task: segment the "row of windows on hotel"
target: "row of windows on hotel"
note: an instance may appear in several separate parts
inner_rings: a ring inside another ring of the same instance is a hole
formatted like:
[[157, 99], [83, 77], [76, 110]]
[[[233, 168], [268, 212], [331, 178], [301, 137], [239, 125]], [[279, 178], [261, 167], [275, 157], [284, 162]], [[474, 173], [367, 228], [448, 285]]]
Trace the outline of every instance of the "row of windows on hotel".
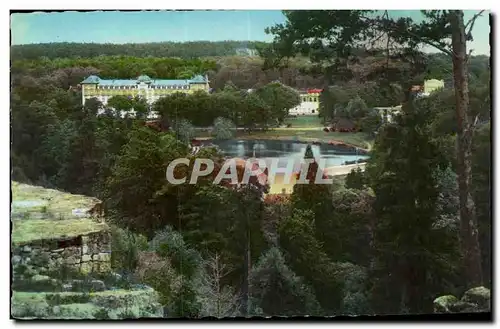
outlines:
[[[140, 89], [135, 86], [97, 86], [97, 89], [105, 90], [120, 89], [127, 90], [136, 89]], [[172, 86], [151, 86], [150, 89], [190, 89], [189, 86], [190, 85], [178, 86], [174, 85]]]
[[318, 97], [309, 97], [305, 96], [307, 97], [301, 97], [301, 100], [304, 102], [318, 102]]
[[[97, 96], [85, 96], [85, 99], [97, 98], [98, 100], [102, 102], [106, 102], [111, 98], [114, 96], [107, 96], [99, 95]], [[144, 98], [148, 101], [154, 101], [159, 99], [165, 96], [149, 96]]]

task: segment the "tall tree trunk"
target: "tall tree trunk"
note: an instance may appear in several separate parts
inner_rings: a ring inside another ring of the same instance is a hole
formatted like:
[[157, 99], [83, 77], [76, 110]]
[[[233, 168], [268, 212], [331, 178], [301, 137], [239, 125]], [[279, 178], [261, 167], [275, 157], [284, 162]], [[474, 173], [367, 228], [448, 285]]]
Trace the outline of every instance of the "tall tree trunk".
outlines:
[[458, 128], [457, 133], [457, 175], [459, 190], [460, 218], [460, 229], [462, 249], [462, 254], [464, 258], [464, 269], [466, 274], [467, 284], [470, 286], [477, 286], [482, 284], [482, 272], [476, 213], [475, 212], [475, 205], [470, 192], [471, 188], [471, 149], [473, 128], [469, 121], [468, 112], [469, 105], [467, 56], [465, 26], [464, 27], [463, 11], [459, 10], [454, 10], [450, 12], [450, 23], [452, 31], [453, 71]]
[[250, 234], [249, 215], [248, 211], [245, 211], [246, 215], [246, 223], [245, 227], [246, 229], [245, 236], [246, 242], [245, 240], [244, 261], [244, 272], [242, 304], [242, 310], [243, 316], [248, 316], [250, 312], [249, 311], [249, 280], [251, 265], [250, 263], [251, 259], [250, 246], [251, 248], [250, 239]]

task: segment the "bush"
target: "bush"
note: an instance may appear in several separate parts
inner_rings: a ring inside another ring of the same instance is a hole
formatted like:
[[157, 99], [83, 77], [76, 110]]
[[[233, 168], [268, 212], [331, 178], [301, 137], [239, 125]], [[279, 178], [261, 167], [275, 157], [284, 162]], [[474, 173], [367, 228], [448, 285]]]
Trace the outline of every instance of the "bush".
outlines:
[[88, 303], [90, 300], [90, 295], [88, 294], [74, 293], [57, 293], [55, 294], [47, 294], [46, 296], [46, 300], [48, 304], [52, 306], [68, 304], [77, 304]]
[[232, 121], [228, 119], [221, 117], [219, 117], [214, 120], [212, 135], [213, 134], [215, 138], [220, 140], [229, 139], [233, 138], [235, 131], [236, 127]]
[[107, 310], [103, 308], [101, 308], [93, 314], [93, 317], [98, 320], [106, 320], [110, 319], [110, 318], [109, 314]]
[[141, 251], [147, 250], [148, 245], [147, 240], [144, 236], [133, 233], [127, 229], [123, 229], [116, 227], [112, 227], [112, 237], [111, 246], [112, 250], [111, 257], [111, 264], [113, 269], [119, 270], [130, 271], [130, 272], [134, 271], [137, 265], [138, 257], [138, 252]]
[[194, 249], [188, 246], [184, 241], [182, 235], [171, 228], [167, 226], [164, 230], [158, 232], [150, 243], [150, 250], [153, 251], [164, 260], [168, 260], [175, 270], [178, 276], [173, 280], [166, 280], [165, 274], [157, 270], [152, 272], [153, 283], [161, 289], [166, 289], [159, 285], [159, 281], [175, 282], [176, 294], [172, 294], [171, 284], [168, 286], [167, 291], [171, 298], [164, 292], [160, 292], [167, 303], [169, 314], [175, 317], [197, 317], [200, 311], [200, 305], [196, 297], [196, 292], [193, 286], [193, 280], [201, 274], [202, 266], [202, 259], [200, 254]]
[[202, 261], [201, 256], [195, 249], [188, 246], [180, 233], [175, 231], [171, 227], [167, 227], [162, 231], [158, 232], [150, 243], [150, 250], [155, 252], [162, 257], [168, 258], [178, 273], [190, 278], [198, 271], [200, 270]]
[[14, 292], [11, 299], [11, 313], [12, 317], [17, 318], [44, 318], [48, 316], [51, 310], [51, 308], [45, 299], [44, 294], [36, 294], [30, 293]]
[[346, 188], [352, 189], [356, 189], [360, 190], [364, 189], [367, 184], [368, 184], [368, 180], [364, 172], [359, 168], [355, 168], [346, 176], [345, 183]]
[[173, 122], [172, 128], [175, 133], [177, 138], [184, 143], [189, 143], [189, 142], [195, 135], [195, 130], [193, 125], [188, 120], [182, 119], [177, 120], [179, 121]]
[[161, 257], [154, 252], [140, 252], [138, 260], [138, 266], [135, 273], [136, 277], [141, 281], [149, 285], [160, 294], [159, 302], [163, 305], [169, 304], [179, 293], [181, 284], [181, 278], [174, 269], [169, 259]]
[[49, 318], [66, 319], [79, 319], [77, 320], [86, 319], [94, 319], [94, 314], [99, 311], [99, 307], [93, 304], [89, 303], [77, 303], [73, 304], [67, 304], [53, 307], [53, 315]]

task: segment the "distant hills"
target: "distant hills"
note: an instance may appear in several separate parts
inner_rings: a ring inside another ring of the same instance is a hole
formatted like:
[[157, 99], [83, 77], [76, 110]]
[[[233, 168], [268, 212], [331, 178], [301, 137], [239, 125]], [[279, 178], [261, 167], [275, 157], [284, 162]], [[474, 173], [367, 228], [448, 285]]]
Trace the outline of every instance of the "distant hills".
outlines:
[[202, 57], [229, 56], [258, 56], [258, 48], [267, 45], [263, 42], [245, 41], [222, 41], [218, 42], [202, 41], [195, 41], [193, 42], [182, 42], [139, 43], [121, 44], [76, 43], [49, 43], [39, 44], [17, 45], [11, 46], [11, 59], [14, 60], [26, 59], [30, 60], [42, 57], [46, 57], [50, 59], [59, 58], [90, 58], [102, 55], [109, 56], [121, 55], [139, 57], [175, 57], [187, 59]]

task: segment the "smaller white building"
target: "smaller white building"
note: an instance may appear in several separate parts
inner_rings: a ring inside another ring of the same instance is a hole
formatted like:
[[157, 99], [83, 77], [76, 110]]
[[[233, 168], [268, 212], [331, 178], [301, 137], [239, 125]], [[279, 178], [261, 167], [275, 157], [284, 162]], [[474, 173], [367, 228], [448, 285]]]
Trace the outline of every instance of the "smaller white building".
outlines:
[[[136, 116], [136, 111], [133, 109], [129, 111], [120, 111], [120, 117], [123, 118], [128, 115], [128, 117], [135, 118]], [[152, 111], [148, 111], [146, 118], [149, 119], [157, 119], [160, 117], [157, 111], [156, 111], [150, 110]], [[106, 113], [106, 109], [101, 108], [100, 110], [99, 108], [97, 115], [103, 115]], [[111, 109], [115, 115], [117, 112], [117, 110], [113, 109]]]
[[318, 89], [310, 89], [305, 91], [300, 91], [301, 103], [297, 106], [289, 110], [289, 115], [319, 115], [319, 97], [322, 90]]
[[398, 106], [390, 107], [377, 107], [373, 109], [377, 110], [381, 117], [383, 122], [385, 123], [389, 123], [393, 122], [395, 116], [401, 113], [402, 108], [402, 104]]

